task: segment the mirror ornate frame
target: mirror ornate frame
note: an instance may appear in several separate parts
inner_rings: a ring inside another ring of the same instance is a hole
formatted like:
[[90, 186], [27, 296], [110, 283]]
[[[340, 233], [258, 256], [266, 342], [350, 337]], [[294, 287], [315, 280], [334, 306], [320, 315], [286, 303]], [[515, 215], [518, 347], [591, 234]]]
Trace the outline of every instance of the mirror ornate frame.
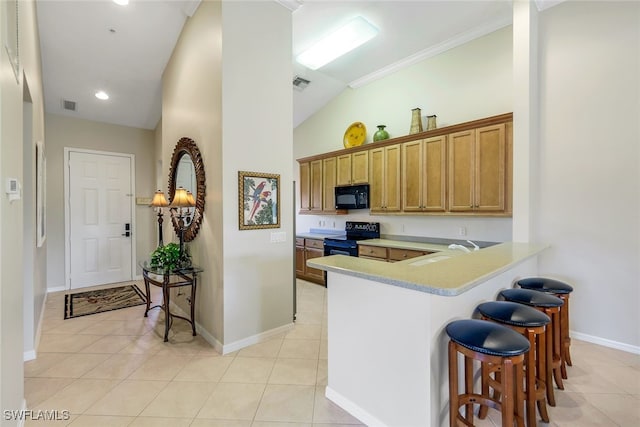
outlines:
[[[176, 188], [176, 181], [179, 163], [183, 156], [190, 155], [195, 170], [196, 184], [196, 189], [193, 195], [196, 203], [191, 222], [185, 227], [184, 234], [184, 241], [189, 242], [195, 238], [200, 228], [203, 216], [205, 203], [205, 191], [206, 187], [205, 172], [201, 154], [195, 142], [191, 138], [183, 137], [177, 142], [172, 155], [169, 177], [169, 189], [168, 191], [169, 201], [173, 200]], [[178, 219], [176, 215], [172, 215], [172, 221], [175, 232], [179, 233], [180, 229], [178, 223]]]

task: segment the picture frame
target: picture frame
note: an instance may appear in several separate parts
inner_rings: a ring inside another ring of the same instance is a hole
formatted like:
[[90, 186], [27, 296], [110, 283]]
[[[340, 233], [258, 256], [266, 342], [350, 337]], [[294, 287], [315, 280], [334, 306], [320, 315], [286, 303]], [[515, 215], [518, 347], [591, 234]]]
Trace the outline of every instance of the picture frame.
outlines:
[[280, 228], [280, 175], [276, 174], [256, 172], [238, 171], [239, 218], [239, 229], [242, 230], [276, 228]]
[[44, 150], [44, 143], [41, 141], [37, 141], [36, 144], [36, 212], [36, 239], [37, 247], [42, 247], [46, 239], [46, 158]]

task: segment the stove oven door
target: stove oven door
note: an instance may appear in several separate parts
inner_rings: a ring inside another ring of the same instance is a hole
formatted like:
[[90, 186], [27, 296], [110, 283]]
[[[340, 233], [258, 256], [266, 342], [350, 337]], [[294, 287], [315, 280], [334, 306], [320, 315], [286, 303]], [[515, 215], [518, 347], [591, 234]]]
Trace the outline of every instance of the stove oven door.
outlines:
[[337, 255], [358, 256], [357, 246], [356, 241], [344, 240], [324, 239], [324, 256]]

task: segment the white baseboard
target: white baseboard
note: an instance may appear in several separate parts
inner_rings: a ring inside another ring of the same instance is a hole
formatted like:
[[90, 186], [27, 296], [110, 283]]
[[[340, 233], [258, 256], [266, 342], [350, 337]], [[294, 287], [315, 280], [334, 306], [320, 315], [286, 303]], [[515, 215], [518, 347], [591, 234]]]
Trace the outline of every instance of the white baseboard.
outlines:
[[325, 387], [325, 397], [330, 400], [364, 424], [370, 427], [388, 427], [383, 422], [345, 397], [328, 386]]
[[41, 337], [42, 325], [45, 312], [46, 304], [48, 295], [48, 291], [44, 295], [44, 299], [41, 308], [38, 324], [36, 328], [36, 331], [34, 339], [33, 348], [34, 349], [25, 351], [23, 355], [23, 361], [27, 361], [36, 359], [37, 357], [36, 349], [38, 348], [40, 339]]
[[293, 322], [285, 325], [242, 339], [223, 346], [222, 354], [225, 354], [242, 349], [242, 348], [265, 341], [275, 336], [289, 331], [293, 329], [294, 325]]
[[[224, 345], [205, 329], [196, 321], [196, 332], [206, 341], [213, 346], [215, 350], [223, 355], [239, 350], [245, 347], [265, 341], [279, 334], [287, 332], [294, 328], [292, 323], [242, 339], [232, 343]], [[191, 316], [184, 311], [184, 310], [172, 301], [171, 300], [170, 305], [172, 312], [188, 318]]]
[[570, 336], [577, 339], [588, 342], [623, 351], [635, 354], [640, 354], [640, 347], [627, 344], [603, 338], [581, 333], [577, 332], [571, 331]]
[[66, 286], [62, 285], [60, 286], [48, 287], [47, 289], [47, 293], [57, 292], [61, 291], [65, 291], [67, 290]]

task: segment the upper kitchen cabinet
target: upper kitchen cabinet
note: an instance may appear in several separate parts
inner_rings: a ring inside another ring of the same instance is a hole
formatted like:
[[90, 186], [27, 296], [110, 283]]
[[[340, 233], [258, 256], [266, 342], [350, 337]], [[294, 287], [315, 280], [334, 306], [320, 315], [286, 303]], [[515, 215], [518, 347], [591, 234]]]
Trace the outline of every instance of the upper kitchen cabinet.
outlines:
[[369, 204], [371, 214], [413, 215], [486, 216], [512, 216], [513, 113], [507, 113], [372, 143], [345, 150], [340, 150], [299, 159], [300, 179], [301, 214], [345, 214], [346, 210], [336, 211], [333, 187], [366, 183], [370, 185]]
[[358, 151], [358, 152], [347, 154], [337, 156], [337, 172], [336, 185], [341, 186], [366, 183], [369, 183], [369, 155], [368, 151]]
[[370, 184], [370, 207], [371, 213], [382, 213], [399, 212], [401, 208], [400, 202], [401, 174], [401, 153], [400, 144], [395, 144], [369, 150]]
[[510, 209], [505, 196], [509, 187], [508, 181], [508, 165], [507, 154], [510, 150], [506, 134], [507, 125], [503, 123], [449, 134], [448, 149], [448, 166], [449, 212], [505, 213]]
[[322, 213], [323, 206], [322, 202], [323, 184], [323, 160], [315, 160], [313, 161], [300, 163], [300, 213]]
[[402, 212], [445, 212], [446, 208], [446, 149], [447, 135], [413, 141], [402, 144]]
[[335, 213], [335, 193], [334, 189], [336, 185], [336, 157], [330, 157], [323, 160], [322, 186], [323, 190], [322, 204], [324, 212], [331, 213]]

